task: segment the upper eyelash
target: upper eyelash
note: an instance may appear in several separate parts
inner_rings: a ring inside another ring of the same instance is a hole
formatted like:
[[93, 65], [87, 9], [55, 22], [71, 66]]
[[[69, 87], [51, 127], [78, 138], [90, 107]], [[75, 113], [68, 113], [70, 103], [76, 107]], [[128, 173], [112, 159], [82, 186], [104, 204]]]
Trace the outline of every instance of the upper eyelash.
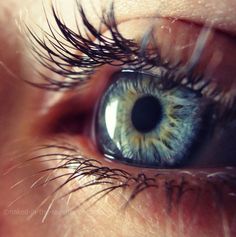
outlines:
[[[57, 91], [78, 88], [83, 84], [87, 82], [96, 69], [106, 64], [120, 66], [128, 65], [137, 70], [147, 70], [153, 67], [162, 67], [166, 69], [166, 74], [162, 77], [168, 78], [168, 80], [163, 80], [163, 85], [172, 86], [177, 86], [181, 84], [189, 87], [200, 93], [205, 90], [204, 95], [220, 104], [219, 108], [225, 108], [219, 114], [224, 114], [227, 109], [231, 121], [235, 114], [234, 106], [236, 97], [225, 97], [226, 92], [214, 83], [204, 77], [204, 74], [196, 74], [193, 69], [200, 59], [200, 54], [192, 65], [187, 65], [180, 66], [182, 62], [171, 63], [160, 56], [160, 50], [153, 37], [152, 30], [147, 31], [139, 45], [132, 40], [124, 38], [118, 29], [113, 4], [111, 6], [109, 13], [103, 13], [101, 20], [101, 26], [105, 26], [112, 38], [105, 37], [100, 30], [95, 29], [88, 19], [81, 5], [77, 1], [78, 10], [82, 20], [84, 29], [86, 33], [86, 37], [82, 36], [79, 26], [77, 25], [77, 33], [71, 30], [60, 18], [52, 4], [52, 11], [54, 19], [59, 30], [59, 32], [52, 28], [46, 15], [50, 34], [46, 32], [44, 38], [38, 37], [28, 26], [27, 28], [30, 35], [31, 46], [38, 60], [44, 67], [66, 79], [62, 80], [55, 79], [39, 72], [46, 83], [36, 83], [28, 82], [36, 86], [45, 89]], [[154, 46], [153, 50], [146, 50], [150, 41]], [[200, 85], [198, 89], [195, 89], [196, 85]], [[79, 72], [74, 69], [79, 67]], [[188, 78], [187, 83], [185, 78]]]
[[[104, 13], [101, 19], [101, 24], [105, 26], [111, 35], [111, 38], [104, 36], [101, 31], [97, 30], [93, 26], [88, 20], [84, 12], [82, 7], [78, 5], [80, 15], [83, 21], [83, 25], [88, 37], [86, 39], [81, 33], [79, 27], [77, 27], [78, 33], [76, 33], [67, 27], [59, 17], [53, 5], [52, 6], [52, 10], [53, 16], [60, 32], [58, 33], [59, 37], [55, 35], [54, 29], [51, 28], [49, 20], [47, 20], [51, 35], [44, 31], [45, 37], [41, 40], [30, 28], [26, 27], [32, 38], [29, 37], [33, 51], [35, 52], [38, 60], [43, 66], [54, 72], [71, 80], [72, 81], [63, 81], [55, 80], [44, 75], [43, 76], [48, 83], [43, 85], [36, 84], [46, 89], [55, 90], [78, 87], [83, 82], [88, 80], [90, 75], [94, 72], [96, 68], [100, 67], [106, 64], [117, 66], [129, 65], [137, 69], [147, 69], [155, 66], [168, 68], [170, 70], [176, 69], [180, 62], [175, 65], [170, 65], [169, 61], [164, 61], [159, 54], [159, 49], [157, 45], [154, 50], [147, 50], [147, 42], [149, 42], [152, 34], [146, 34], [143, 38], [141, 45], [141, 47], [132, 40], [124, 38], [118, 29], [113, 6], [112, 6], [109, 14]], [[60, 37], [71, 45], [67, 45], [58, 39]], [[82, 55], [73, 53], [69, 50], [82, 53]], [[76, 67], [80, 68], [79, 72], [72, 69]], [[90, 39], [92, 35], [95, 39]], [[96, 38], [99, 42], [94, 42]]]
[[[77, 33], [74, 32], [65, 25], [59, 18], [53, 6], [52, 7], [53, 16], [60, 31], [60, 36], [70, 44], [70, 46], [66, 46], [58, 39], [50, 25], [49, 21], [47, 19], [51, 35], [46, 34], [45, 37], [48, 43], [43, 39], [41, 39], [34, 34], [31, 29], [27, 28], [33, 38], [31, 41], [33, 50], [39, 57], [37, 58], [42, 65], [56, 73], [67, 78], [72, 79], [70, 82], [63, 82], [56, 80], [50, 79], [44, 76], [44, 79], [49, 83], [42, 86], [47, 89], [57, 90], [65, 88], [71, 88], [79, 86], [82, 82], [88, 78], [91, 73], [93, 73], [94, 69], [106, 64], [114, 65], [114, 61], [119, 61], [119, 66], [127, 64], [139, 65], [140, 61], [134, 56], [139, 54], [139, 48], [133, 41], [123, 38], [116, 26], [116, 22], [114, 16], [114, 11], [112, 10], [109, 18], [106, 19], [105, 14], [102, 21], [108, 28], [112, 35], [112, 39], [105, 37], [90, 24], [81, 6], [79, 8], [80, 14], [83, 20], [83, 24], [85, 28], [94, 38], [100, 40], [97, 44], [90, 37], [86, 38], [81, 35], [79, 28]], [[80, 73], [69, 69], [71, 67], [79, 67]], [[83, 55], [72, 53], [70, 50], [83, 53]], [[55, 50], [54, 52], [49, 46], [52, 46]], [[55, 64], [59, 68], [55, 69]]]

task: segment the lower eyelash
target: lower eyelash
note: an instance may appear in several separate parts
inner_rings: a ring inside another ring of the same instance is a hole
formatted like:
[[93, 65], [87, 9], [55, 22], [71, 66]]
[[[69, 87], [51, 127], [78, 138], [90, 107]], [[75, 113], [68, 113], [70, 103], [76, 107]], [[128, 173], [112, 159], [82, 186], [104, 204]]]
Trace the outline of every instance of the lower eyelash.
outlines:
[[[227, 187], [235, 189], [236, 185], [236, 175], [222, 172], [208, 174], [203, 172], [201, 175], [192, 173], [188, 171], [157, 171], [155, 175], [150, 176], [140, 173], [137, 175], [133, 175], [121, 169], [113, 169], [104, 166], [99, 162], [93, 159], [89, 159], [82, 156], [78, 150], [71, 145], [66, 144], [60, 145], [44, 145], [34, 151], [39, 155], [35, 155], [26, 161], [27, 164], [31, 162], [38, 162], [50, 164], [49, 168], [41, 170], [37, 173], [43, 175], [32, 184], [31, 189], [36, 189], [51, 183], [56, 183], [56, 187], [46, 199], [60, 200], [64, 198], [69, 198], [70, 195], [84, 189], [94, 186], [96, 190], [91, 195], [85, 198], [74, 207], [67, 212], [66, 215], [81, 208], [86, 204], [90, 207], [94, 206], [98, 202], [114, 191], [119, 190], [128, 194], [127, 200], [123, 203], [121, 211], [126, 210], [133, 201], [141, 194], [148, 191], [149, 187], [165, 192], [166, 208], [167, 213], [171, 213], [172, 209], [179, 205], [182, 199], [187, 192], [192, 192], [196, 198], [196, 203], [202, 190], [207, 185], [214, 190], [216, 201], [222, 198], [223, 191], [220, 187]], [[60, 192], [65, 187], [66, 193]], [[72, 183], [74, 188], [69, 188]], [[59, 184], [61, 179], [63, 182]], [[227, 194], [232, 196], [232, 193]], [[74, 187], [74, 182], [76, 186]]]

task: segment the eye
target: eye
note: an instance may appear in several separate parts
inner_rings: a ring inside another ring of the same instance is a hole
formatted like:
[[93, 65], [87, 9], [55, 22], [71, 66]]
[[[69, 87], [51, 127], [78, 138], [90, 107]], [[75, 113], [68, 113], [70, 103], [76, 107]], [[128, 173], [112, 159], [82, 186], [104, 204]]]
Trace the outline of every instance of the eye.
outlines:
[[[161, 168], [175, 167], [186, 164], [193, 154], [197, 144], [199, 147], [199, 140], [203, 141], [210, 129], [209, 122], [206, 118], [206, 113], [210, 111], [210, 106], [203, 102], [200, 93], [189, 89], [183, 86], [173, 86], [166, 89], [162, 82], [168, 80], [168, 73], [163, 71], [156, 75], [151, 75], [143, 72], [127, 71], [123, 71], [112, 76], [113, 81], [103, 96], [101, 100], [97, 117], [97, 141], [103, 152], [109, 158], [130, 164]], [[208, 129], [205, 128], [208, 123]]]
[[[223, 215], [224, 222], [234, 220], [235, 184], [235, 150], [234, 146], [236, 138], [235, 113], [235, 78], [236, 72], [234, 62], [236, 51], [235, 40], [228, 35], [211, 28], [184, 21], [167, 18], [134, 19], [120, 23], [116, 21], [114, 9], [100, 17], [99, 27], [94, 26], [80, 7], [78, 17], [81, 21], [74, 28], [69, 26], [59, 17], [59, 13], [53, 8], [53, 16], [56, 26], [52, 26], [48, 19], [49, 29], [44, 33], [44, 37], [39, 36], [29, 29], [31, 45], [38, 62], [44, 66], [40, 71], [43, 81], [29, 82], [42, 89], [48, 95], [47, 99], [53, 103], [36, 123], [37, 130], [34, 134], [44, 146], [37, 150], [32, 160], [42, 162], [47, 169], [41, 171], [45, 176], [42, 180], [43, 186], [49, 182], [56, 184], [56, 190], [52, 191], [52, 201], [49, 205], [49, 210], [57, 198], [72, 203], [69, 209], [75, 211], [76, 227], [77, 232], [77, 223], [93, 223], [94, 217], [100, 216], [103, 224], [96, 226], [104, 228], [103, 223], [111, 223], [112, 228], [120, 231], [120, 225], [133, 231], [142, 226], [145, 234], [149, 223], [154, 223], [154, 237], [162, 227], [168, 230], [159, 236], [171, 236], [168, 231], [170, 226], [175, 234], [176, 227], [181, 228], [177, 235], [186, 229], [186, 236], [212, 236], [211, 230], [222, 221], [218, 219]], [[83, 209], [87, 210], [87, 203], [92, 209], [85, 219]], [[134, 222], [136, 213], [142, 217]], [[131, 225], [124, 223], [124, 219], [130, 221]], [[111, 222], [113, 214], [117, 222]], [[123, 216], [124, 205], [127, 215]], [[116, 215], [121, 208], [122, 215]], [[41, 182], [41, 178], [33, 184]]]
[[[92, 133], [91, 118], [96, 113], [95, 137], [97, 147], [107, 158], [132, 165], [155, 168], [170, 168], [185, 167], [192, 163], [198, 163], [199, 157], [204, 157], [205, 151], [211, 146], [212, 140], [217, 145], [221, 143], [225, 135], [215, 136], [219, 129], [225, 126], [224, 135], [230, 129], [235, 113], [233, 108], [235, 97], [233, 87], [234, 83], [233, 76], [235, 70], [232, 63], [235, 47], [232, 39], [207, 28], [202, 28], [195, 25], [179, 21], [171, 21], [167, 19], [157, 19], [154, 23], [149, 20], [141, 20], [140, 25], [148, 29], [145, 35], [139, 26], [137, 32], [130, 32], [125, 23], [122, 35], [117, 27], [114, 15], [104, 16], [103, 23], [108, 30], [104, 33], [97, 30], [91, 25], [82, 9], [80, 11], [86, 33], [92, 37], [88, 39], [83, 36], [79, 29], [79, 34], [68, 28], [59, 18], [54, 8], [53, 13], [58, 27], [62, 34], [62, 40], [58, 39], [49, 25], [52, 36], [41, 40], [30, 31], [36, 55], [43, 66], [59, 75], [60, 79], [44, 77], [45, 83], [35, 85], [52, 90], [78, 90], [79, 106], [73, 110], [73, 116], [77, 110], [79, 115], [72, 119], [62, 121], [66, 131], [67, 122], [71, 120], [75, 124], [88, 128], [87, 134]], [[227, 49], [232, 50], [232, 54], [226, 54]], [[79, 133], [83, 135], [84, 129], [78, 129]], [[95, 112], [97, 101], [101, 102]], [[212, 158], [212, 164], [217, 166]], [[38, 44], [42, 49], [37, 50]], [[218, 49], [223, 45], [222, 51]], [[171, 46], [172, 41], [176, 44]], [[64, 43], [65, 39], [69, 43]]]
[[[40, 88], [43, 96], [31, 107], [39, 109], [35, 121], [28, 117], [25, 122], [30, 121], [30, 130], [22, 139], [27, 140], [19, 157], [28, 160], [20, 165], [25, 167], [27, 182], [30, 191], [35, 190], [33, 212], [39, 213], [42, 223], [51, 215], [49, 222], [58, 225], [61, 235], [108, 236], [141, 236], [214, 236], [213, 231], [219, 236], [229, 236], [235, 229], [235, 195], [236, 191], [235, 174], [235, 143], [236, 139], [235, 112], [235, 79], [236, 71], [235, 62], [236, 48], [235, 39], [228, 35], [217, 30], [178, 19], [154, 17], [133, 19], [122, 22], [117, 21], [113, 10], [101, 16], [97, 24], [91, 21], [80, 7], [75, 19], [79, 22], [72, 26], [53, 9], [48, 18], [49, 30], [34, 34], [35, 28], [28, 28], [30, 44], [39, 66], [40, 77], [31, 77], [30, 84]], [[25, 177], [15, 180], [15, 171], [13, 169], [14, 187], [25, 183]], [[59, 227], [61, 219], [66, 224], [64, 229]], [[30, 154], [23, 149], [30, 146]], [[77, 3], [84, 2], [71, 0]]]

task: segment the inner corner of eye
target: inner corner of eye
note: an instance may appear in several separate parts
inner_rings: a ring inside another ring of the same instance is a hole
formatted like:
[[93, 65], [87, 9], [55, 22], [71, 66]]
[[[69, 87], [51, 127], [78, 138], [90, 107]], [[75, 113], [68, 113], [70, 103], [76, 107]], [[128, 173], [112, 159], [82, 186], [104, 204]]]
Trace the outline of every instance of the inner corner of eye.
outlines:
[[80, 87], [74, 92], [69, 92], [68, 96], [63, 97], [62, 101], [57, 104], [51, 109], [47, 117], [47, 123], [48, 131], [57, 134], [69, 134], [75, 136], [83, 136], [88, 137], [93, 133], [94, 121], [98, 103], [102, 96], [104, 92], [111, 83], [113, 76], [118, 69], [120, 68], [112, 66], [106, 66], [96, 71], [89, 81], [87, 82], [86, 86]]

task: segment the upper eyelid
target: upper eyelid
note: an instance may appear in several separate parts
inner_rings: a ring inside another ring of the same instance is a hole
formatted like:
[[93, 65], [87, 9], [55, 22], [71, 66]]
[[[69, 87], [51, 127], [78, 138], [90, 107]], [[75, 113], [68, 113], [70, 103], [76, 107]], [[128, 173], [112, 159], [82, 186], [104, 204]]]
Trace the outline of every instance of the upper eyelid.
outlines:
[[[120, 24], [117, 21], [116, 16], [114, 19], [110, 19], [112, 24], [109, 27], [109, 20], [107, 23], [105, 20], [105, 25], [108, 30], [111, 34], [113, 33], [116, 35], [111, 37], [112, 42], [110, 42], [103, 34], [104, 31], [98, 31], [92, 24], [87, 17], [86, 12], [83, 17], [85, 22], [84, 23], [88, 20], [90, 26], [85, 24], [84, 27], [87, 28], [88, 32], [92, 34], [95, 30], [93, 37], [96, 38], [96, 34], [99, 34], [99, 37], [103, 37], [104, 41], [108, 46], [108, 48], [105, 48], [109, 54], [105, 61], [103, 56], [102, 61], [98, 62], [95, 61], [100, 59], [98, 58], [103, 55], [99, 53], [99, 38], [97, 43], [88, 37], [88, 44], [96, 44], [95, 48], [100, 56], [98, 57], [93, 55], [93, 50], [89, 48], [89, 46], [84, 43], [84, 39], [86, 42], [86, 38], [82, 35], [75, 32], [69, 32], [72, 30], [66, 25], [60, 15], [59, 17], [57, 11], [56, 13], [54, 6], [52, 6], [55, 20], [56, 20], [58, 25], [64, 24], [60, 30], [65, 39], [67, 40], [67, 36], [69, 37], [69, 41], [74, 38], [73, 34], [75, 34], [75, 37], [79, 36], [80, 44], [83, 46], [79, 46], [78, 49], [79, 53], [72, 52], [72, 58], [81, 70], [86, 70], [79, 75], [76, 71], [68, 69], [60, 71], [54, 71], [63, 76], [72, 76], [72, 78], [67, 78], [70, 80], [65, 80], [66, 77], [60, 82], [51, 78], [45, 77], [47, 83], [41, 85], [36, 83], [37, 86], [54, 90], [63, 89], [68, 89], [78, 88], [79, 85], [84, 83], [94, 71], [95, 68], [106, 64], [111, 64], [116, 60], [110, 55], [116, 55], [115, 46], [113, 50], [112, 43], [116, 43], [121, 44], [121, 47], [118, 47], [118, 56], [120, 52], [124, 55], [121, 57], [127, 56], [138, 55], [134, 53], [135, 49], [139, 54], [140, 50], [139, 45], [131, 40], [125, 38], [119, 31], [120, 30], [115, 27]], [[39, 50], [45, 49], [46, 51], [51, 50], [43, 40], [32, 32], [31, 32], [34, 38], [34, 40], [39, 41], [35, 44], [42, 44]], [[64, 57], [66, 61], [68, 68], [71, 66], [71, 58], [65, 57], [58, 52], [56, 52], [57, 54], [56, 58]], [[89, 52], [90, 52], [90, 59], [86, 62], [87, 58], [80, 53], [84, 53], [83, 48]], [[54, 63], [53, 61], [49, 56], [48, 60], [49, 64], [45, 64], [47, 68], [52, 70], [58, 70], [50, 66], [50, 61]], [[129, 64], [129, 60], [121, 61], [120, 66], [127, 63]], [[103, 17], [111, 17], [112, 14], [109, 14], [105, 12]], [[76, 52], [77, 47], [76, 42], [73, 42], [72, 46], [74, 47]], [[126, 49], [122, 49], [123, 46], [132, 51], [131, 53], [127, 53]], [[160, 61], [154, 66], [162, 66], [162, 61]], [[141, 62], [138, 60], [133, 62], [138, 65]], [[52, 35], [54, 40], [58, 41], [56, 36]], [[48, 20], [49, 28], [51, 23]], [[223, 103], [228, 104], [228, 98], [227, 101]], [[60, 64], [58, 68], [60, 70]], [[52, 51], [53, 55], [55, 52]], [[63, 48], [61, 51], [63, 52]], [[78, 59], [75, 57], [79, 57]]]
[[104, 2], [100, 0], [94, 0], [96, 1], [86, 2], [82, 1], [81, 4], [85, 6], [86, 9], [89, 14], [89, 18], [92, 23], [96, 25], [97, 18], [94, 14], [94, 8], [100, 15], [100, 9], [105, 9], [105, 11], [109, 10], [111, 2], [114, 2], [117, 9], [119, 9], [117, 15], [117, 22], [119, 23], [123, 21], [130, 20], [137, 17], [141, 18], [150, 17], [168, 17], [180, 19], [197, 23], [198, 24], [209, 26], [214, 28], [220, 30], [227, 32], [230, 34], [236, 34], [236, 3], [233, 1], [220, 1], [220, 4], [216, 4], [216, 0], [204, 0], [200, 1], [190, 0], [176, 0], [172, 1], [168, 0], [131, 0], [126, 2], [126, 4], [122, 4], [122, 0], [113, 0]]

